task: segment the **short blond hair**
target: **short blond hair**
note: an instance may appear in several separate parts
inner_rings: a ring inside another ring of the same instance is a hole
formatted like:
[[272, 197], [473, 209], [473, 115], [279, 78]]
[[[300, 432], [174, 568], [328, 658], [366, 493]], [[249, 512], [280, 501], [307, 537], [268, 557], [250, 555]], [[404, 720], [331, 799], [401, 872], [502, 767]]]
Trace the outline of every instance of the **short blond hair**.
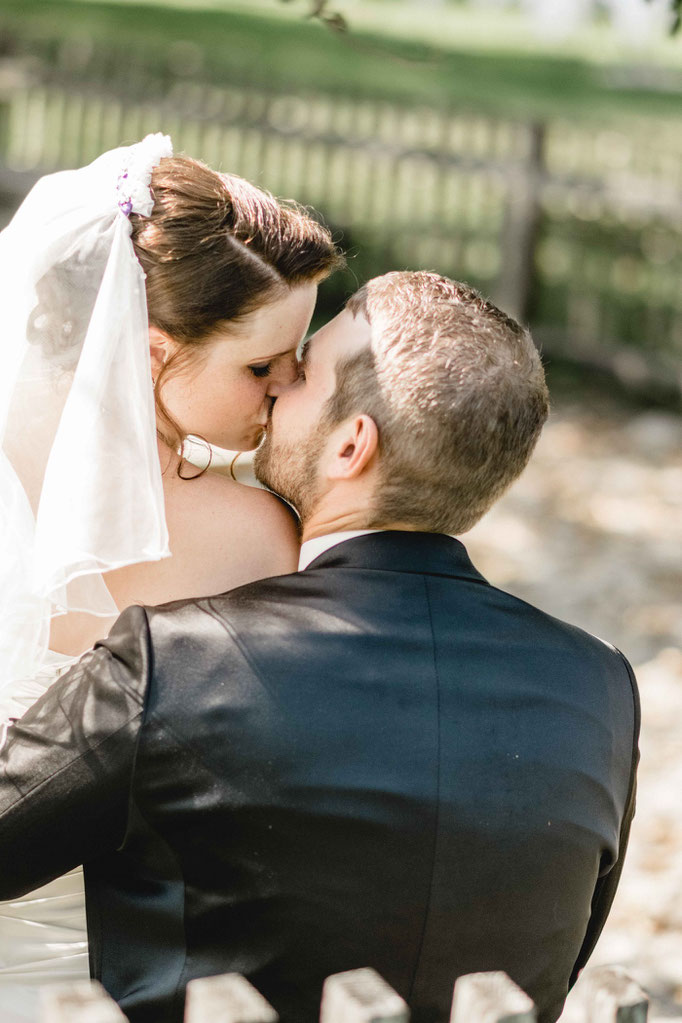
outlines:
[[430, 272], [393, 272], [367, 282], [346, 304], [354, 316], [364, 314], [372, 328], [371, 345], [336, 366], [336, 390], [325, 406], [323, 418], [327, 426], [334, 426], [357, 413], [369, 414], [379, 427], [380, 481], [374, 496], [370, 527], [401, 523], [426, 531], [462, 534], [472, 527], [526, 466], [548, 414], [548, 394], [541, 361], [529, 332], [469, 287]]

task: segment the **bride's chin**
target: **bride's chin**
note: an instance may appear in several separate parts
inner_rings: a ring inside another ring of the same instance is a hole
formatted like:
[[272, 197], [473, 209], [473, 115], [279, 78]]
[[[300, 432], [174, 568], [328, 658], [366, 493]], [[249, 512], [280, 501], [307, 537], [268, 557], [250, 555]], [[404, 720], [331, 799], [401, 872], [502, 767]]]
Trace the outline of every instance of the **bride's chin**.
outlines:
[[266, 427], [259, 427], [257, 438], [256, 442], [250, 450], [254, 450], [260, 447], [266, 438], [268, 432]]
[[265, 434], [265, 431], [262, 426], [258, 425], [252, 428], [246, 428], [243, 433], [219, 436], [214, 435], [213, 438], [206, 436], [206, 440], [214, 447], [224, 450], [238, 452], [254, 451], [260, 444]]
[[258, 449], [266, 436], [266, 431], [261, 428], [250, 438], [242, 438], [241, 443], [237, 446], [230, 446], [231, 451], [232, 450], [243, 452], [252, 452]]

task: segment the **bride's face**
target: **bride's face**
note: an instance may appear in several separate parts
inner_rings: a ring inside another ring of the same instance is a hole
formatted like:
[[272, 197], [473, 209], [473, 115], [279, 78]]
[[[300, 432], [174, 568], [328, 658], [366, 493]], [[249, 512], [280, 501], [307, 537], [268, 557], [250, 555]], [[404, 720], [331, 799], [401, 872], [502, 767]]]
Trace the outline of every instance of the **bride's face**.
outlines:
[[[297, 378], [296, 349], [308, 330], [316, 300], [317, 286], [312, 282], [295, 287], [283, 298], [261, 307], [228, 330], [216, 332], [198, 352], [195, 359], [176, 371], [171, 368], [160, 389], [163, 403], [185, 433], [198, 435], [217, 446], [234, 450], [252, 450], [260, 443], [273, 399]], [[153, 371], [176, 349], [174, 343], [151, 329], [150, 338]]]

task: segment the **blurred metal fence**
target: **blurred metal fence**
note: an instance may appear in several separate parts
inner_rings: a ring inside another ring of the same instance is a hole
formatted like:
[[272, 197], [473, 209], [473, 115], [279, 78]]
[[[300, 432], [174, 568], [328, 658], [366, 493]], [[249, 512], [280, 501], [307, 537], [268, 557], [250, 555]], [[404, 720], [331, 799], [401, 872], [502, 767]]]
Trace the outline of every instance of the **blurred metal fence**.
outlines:
[[0, 217], [6, 220], [31, 175], [86, 162], [102, 151], [159, 129], [172, 135], [176, 148], [320, 210], [353, 254], [360, 277], [397, 268], [432, 268], [474, 283], [511, 313], [530, 322], [545, 351], [609, 369], [634, 386], [676, 395], [682, 391], [682, 140], [678, 122], [631, 121], [626, 124], [583, 122], [522, 123], [451, 109], [402, 106], [358, 95], [301, 94], [263, 79], [247, 82], [202, 80], [147, 58], [143, 47], [133, 54], [87, 40], [76, 42], [43, 41], [43, 52], [6, 59], [0, 66]]

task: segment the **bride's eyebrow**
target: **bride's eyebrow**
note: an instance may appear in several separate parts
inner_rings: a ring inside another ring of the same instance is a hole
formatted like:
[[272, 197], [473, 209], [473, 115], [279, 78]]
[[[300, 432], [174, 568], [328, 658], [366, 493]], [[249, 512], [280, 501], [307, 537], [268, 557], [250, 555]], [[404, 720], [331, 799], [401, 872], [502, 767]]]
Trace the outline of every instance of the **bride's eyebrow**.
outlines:
[[292, 350], [293, 349], [289, 348], [285, 350], [278, 353], [267, 356], [263, 356], [257, 359], [252, 360], [251, 364], [257, 365], [258, 364], [264, 364], [270, 362], [272, 362], [281, 357], [291, 354]]

